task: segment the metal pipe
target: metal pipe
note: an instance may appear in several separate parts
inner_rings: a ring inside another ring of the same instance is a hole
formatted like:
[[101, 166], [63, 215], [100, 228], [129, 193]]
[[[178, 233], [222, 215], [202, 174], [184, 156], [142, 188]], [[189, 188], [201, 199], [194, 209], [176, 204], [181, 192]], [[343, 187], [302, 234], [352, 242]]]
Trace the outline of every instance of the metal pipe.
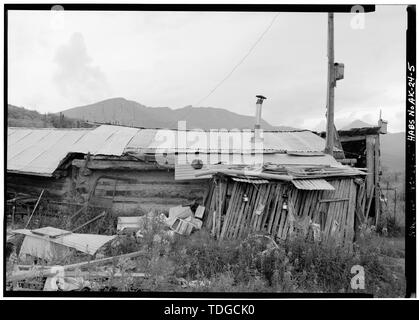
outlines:
[[260, 139], [261, 120], [261, 116], [263, 100], [264, 100], [267, 98], [261, 95], [256, 95], [257, 99], [256, 106], [255, 122], [254, 129], [254, 134], [255, 140]]

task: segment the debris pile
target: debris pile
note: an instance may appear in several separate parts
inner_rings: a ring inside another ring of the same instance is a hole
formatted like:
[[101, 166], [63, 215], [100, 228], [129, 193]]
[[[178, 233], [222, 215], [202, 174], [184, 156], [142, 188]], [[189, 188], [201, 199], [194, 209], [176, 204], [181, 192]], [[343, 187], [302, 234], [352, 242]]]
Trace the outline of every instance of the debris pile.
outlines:
[[[201, 219], [203, 218], [205, 207], [201, 206], [198, 206], [194, 213], [190, 206], [177, 206], [169, 209], [168, 217], [162, 213], [157, 217], [157, 222], [163, 223], [175, 233], [183, 235], [190, 235], [192, 231], [201, 229], [203, 221]], [[118, 221], [117, 230], [125, 234], [135, 232], [137, 237], [142, 237], [142, 233], [145, 231], [150, 231], [153, 224], [153, 219], [156, 219], [155, 213], [151, 212], [146, 215], [140, 216], [118, 217]]]
[[105, 216], [104, 212], [71, 231], [50, 226], [34, 229], [8, 229], [7, 235], [8, 247], [7, 257], [8, 261], [7, 284], [7, 290], [19, 291], [25, 290], [64, 291], [100, 290], [104, 287], [103, 283], [110, 279], [115, 279], [127, 277], [134, 278], [147, 278], [147, 274], [142, 271], [134, 259], [145, 255], [146, 247], [143, 246], [150, 238], [153, 244], [157, 243], [167, 247], [174, 239], [176, 234], [186, 236], [201, 228], [203, 223], [201, 219], [204, 215], [205, 207], [196, 205], [171, 207], [168, 214], [152, 212], [138, 216], [117, 217], [116, 232], [111, 235], [80, 233], [75, 232]]

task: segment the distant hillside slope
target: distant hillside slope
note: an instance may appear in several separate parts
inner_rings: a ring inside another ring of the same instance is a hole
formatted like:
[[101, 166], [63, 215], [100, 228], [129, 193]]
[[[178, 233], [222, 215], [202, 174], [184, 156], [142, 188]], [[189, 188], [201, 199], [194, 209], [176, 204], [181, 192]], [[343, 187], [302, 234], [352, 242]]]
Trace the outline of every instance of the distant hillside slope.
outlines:
[[[166, 107], [147, 107], [139, 103], [121, 98], [112, 98], [92, 104], [73, 108], [63, 111], [63, 114], [68, 117], [83, 119], [87, 121], [150, 128], [177, 128], [179, 121], [185, 120], [187, 128], [198, 128], [206, 130], [219, 128], [232, 129], [254, 128], [254, 117], [242, 115], [224, 109], [216, 108], [197, 108], [190, 106], [174, 110]], [[263, 129], [278, 130], [291, 130], [294, 128], [288, 127], [275, 127], [263, 120], [261, 124]]]
[[78, 127], [90, 127], [91, 125], [77, 119], [67, 118], [66, 116], [62, 116], [55, 114], [40, 114], [39, 112], [8, 104], [8, 127], [36, 127], [40, 128], [45, 127], [65, 128]]
[[405, 132], [399, 132], [397, 133], [392, 133], [381, 135], [381, 160], [382, 166], [390, 169], [396, 171], [405, 171]]
[[367, 123], [361, 120], [355, 120], [341, 128], [340, 130], [348, 130], [354, 128], [372, 127], [374, 126], [372, 125]]

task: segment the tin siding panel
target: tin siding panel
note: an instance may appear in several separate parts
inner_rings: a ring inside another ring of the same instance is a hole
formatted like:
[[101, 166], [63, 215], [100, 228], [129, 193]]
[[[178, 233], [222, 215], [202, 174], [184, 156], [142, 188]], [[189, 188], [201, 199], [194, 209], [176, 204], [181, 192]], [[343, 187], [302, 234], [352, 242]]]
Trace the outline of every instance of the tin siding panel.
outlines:
[[335, 188], [329, 183], [326, 180], [322, 179], [303, 179], [299, 180], [293, 180], [292, 182], [297, 189], [304, 190], [335, 190]]

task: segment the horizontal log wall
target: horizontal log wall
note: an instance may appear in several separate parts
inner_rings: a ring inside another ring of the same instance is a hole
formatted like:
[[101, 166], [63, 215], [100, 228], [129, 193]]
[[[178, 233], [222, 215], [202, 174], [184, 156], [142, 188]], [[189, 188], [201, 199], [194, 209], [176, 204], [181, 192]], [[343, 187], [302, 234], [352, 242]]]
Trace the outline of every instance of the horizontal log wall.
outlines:
[[[74, 166], [70, 169], [67, 177], [56, 178], [11, 174], [7, 174], [7, 191], [25, 193], [38, 197], [42, 190], [45, 189], [44, 199], [52, 200], [63, 213], [65, 208], [74, 211], [76, 207], [67, 205], [61, 206], [56, 203], [78, 203], [82, 204], [88, 201], [91, 191], [95, 187], [95, 198], [112, 200], [112, 209], [119, 213], [141, 211], [147, 212], [151, 210], [166, 211], [172, 206], [183, 205], [196, 201], [202, 203], [209, 184], [205, 181], [185, 181], [179, 182], [174, 180], [174, 174], [173, 170], [113, 170], [83, 170]], [[115, 187], [115, 178], [119, 179]], [[104, 179], [97, 179], [104, 176], [108, 177]]]
[[44, 198], [57, 199], [61, 199], [65, 198], [70, 194], [72, 185], [72, 180], [68, 177], [57, 178], [49, 177], [35, 176], [15, 174], [7, 173], [6, 178], [6, 186], [7, 192], [12, 192], [23, 193], [31, 195], [38, 197], [43, 189], [45, 190]]
[[183, 205], [196, 201], [203, 203], [204, 195], [207, 189], [207, 183], [197, 182], [178, 182], [174, 180], [174, 174], [173, 170], [155, 170], [139, 171], [113, 170], [91, 170], [86, 177], [80, 169], [75, 177], [77, 193], [86, 200], [89, 198], [89, 193], [95, 188], [94, 197], [111, 199], [113, 203], [113, 208], [118, 211], [125, 211], [134, 210], [139, 208], [146, 212], [151, 210], [166, 211], [172, 206]]

